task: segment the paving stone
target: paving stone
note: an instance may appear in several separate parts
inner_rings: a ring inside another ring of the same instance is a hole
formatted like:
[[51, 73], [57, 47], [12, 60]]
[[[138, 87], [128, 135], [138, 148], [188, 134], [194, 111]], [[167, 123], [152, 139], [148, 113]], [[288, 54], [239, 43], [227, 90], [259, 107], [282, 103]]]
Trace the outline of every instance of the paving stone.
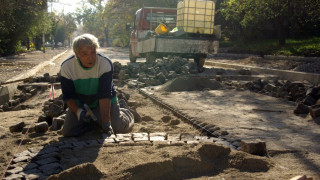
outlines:
[[23, 127], [22, 132], [22, 134], [26, 134], [28, 131], [28, 134], [35, 132], [35, 126], [33, 125], [29, 125], [25, 127]]
[[61, 153], [55, 152], [50, 153], [41, 155], [37, 155], [37, 156], [32, 159], [34, 160], [40, 160], [52, 157], [58, 158], [60, 154]]
[[26, 150], [20, 153], [15, 154], [14, 157], [26, 156], [30, 156], [31, 152], [28, 150]]
[[149, 141], [148, 134], [146, 133], [133, 133], [133, 139], [135, 142], [142, 141]]
[[105, 139], [103, 144], [110, 143], [115, 143], [115, 142], [114, 138], [107, 138]]
[[21, 122], [17, 124], [9, 127], [9, 129], [11, 133], [16, 132], [22, 132], [23, 128], [24, 126], [25, 128], [25, 123], [23, 122]]
[[199, 141], [195, 140], [190, 140], [192, 141], [188, 141], [185, 143], [190, 144], [199, 144]]
[[250, 154], [263, 156], [266, 155], [267, 155], [266, 143], [264, 141], [258, 140], [242, 140], [241, 143], [241, 150]]
[[38, 133], [46, 133], [44, 132], [48, 131], [48, 129], [49, 127], [47, 122], [39, 122], [41, 123], [36, 123], [35, 126], [35, 132]]
[[12, 162], [11, 165], [7, 168], [10, 169], [8, 170], [13, 169], [17, 167], [22, 167], [23, 169], [28, 165], [24, 162], [21, 162], [17, 163], [14, 164]]
[[101, 144], [97, 141], [99, 140], [90, 140], [86, 141], [87, 145], [90, 146], [98, 146]]
[[36, 147], [28, 148], [28, 150], [32, 153], [38, 153], [45, 147], [41, 146]]
[[16, 163], [21, 162], [25, 162], [29, 160], [30, 159], [32, 158], [29, 156], [20, 156], [18, 157], [13, 159], [13, 162]]
[[184, 142], [189, 141], [193, 141], [194, 139], [194, 135], [190, 134], [181, 134], [181, 141], [186, 141]]
[[24, 170], [23, 169], [23, 173], [28, 174], [42, 174], [42, 173], [39, 169], [35, 168], [34, 169]]
[[44, 174], [40, 173], [38, 174], [29, 174], [25, 177], [27, 178], [25, 179], [32, 180], [44, 179], [43, 177], [42, 179], [43, 175]]
[[72, 143], [66, 143], [63, 145], [59, 146], [60, 151], [61, 150], [68, 149], [72, 149], [74, 147]]
[[48, 164], [58, 162], [58, 159], [57, 159], [53, 157], [50, 157], [48, 158], [36, 161], [36, 163], [42, 166]]
[[316, 105], [309, 107], [310, 115], [313, 117], [311, 118], [316, 118], [320, 116], [320, 105]]
[[215, 142], [217, 144], [223, 145], [229, 147], [233, 149], [238, 149], [236, 147], [227, 141], [223, 140], [220, 140]]
[[39, 167], [39, 171], [40, 170], [42, 171], [44, 175], [50, 175], [54, 173], [57, 169], [61, 169], [60, 163], [54, 162], [56, 163], [47, 164]]
[[24, 176], [23, 176], [19, 174], [13, 174], [9, 176], [4, 178], [4, 180], [14, 180], [23, 179]]
[[308, 106], [300, 102], [296, 105], [296, 107], [294, 111], [295, 114], [308, 114], [309, 113], [309, 109]]
[[64, 142], [60, 141], [59, 142], [55, 142], [51, 144], [49, 145], [53, 147], [58, 147], [65, 144]]
[[150, 135], [150, 141], [164, 141], [166, 138], [167, 134], [163, 132], [160, 132], [156, 133], [150, 133], [149, 137]]
[[167, 136], [167, 140], [170, 141], [180, 141], [180, 139], [181, 135], [179, 134], [168, 134]]
[[25, 171], [33, 169], [38, 167], [39, 166], [35, 163], [30, 163], [26, 165], [23, 169]]
[[14, 167], [16, 168], [12, 169], [6, 171], [6, 175], [18, 174], [18, 173], [23, 171], [23, 168], [21, 167]]
[[79, 141], [77, 139], [72, 137], [73, 138], [67, 138], [62, 142], [67, 143], [71, 143]]
[[104, 140], [105, 139], [99, 139], [97, 140], [99, 144], [103, 144]]
[[81, 147], [82, 148], [88, 145], [87, 144], [87, 143], [83, 141], [78, 141], [80, 142], [74, 142], [72, 143], [75, 148], [77, 147]]
[[58, 152], [61, 150], [59, 148], [55, 147], [46, 147], [42, 149], [38, 154], [38, 155], [47, 154], [54, 152]]
[[200, 142], [213, 142], [213, 139], [207, 136], [195, 136], [194, 139]]
[[132, 135], [130, 134], [117, 134], [115, 140], [117, 142], [123, 142], [134, 141], [132, 139]]
[[52, 126], [51, 124], [50, 130], [55, 131], [60, 130], [62, 126], [63, 125], [65, 120], [59, 117], [54, 117], [52, 121]]

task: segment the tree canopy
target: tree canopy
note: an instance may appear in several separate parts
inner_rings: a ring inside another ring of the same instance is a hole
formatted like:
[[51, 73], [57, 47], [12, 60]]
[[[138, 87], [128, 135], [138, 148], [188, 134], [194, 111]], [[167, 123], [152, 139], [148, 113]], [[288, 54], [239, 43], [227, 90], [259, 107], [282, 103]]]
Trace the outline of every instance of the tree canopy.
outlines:
[[7, 0], [2, 0], [0, 4], [0, 54], [11, 54], [15, 52], [19, 41], [23, 39], [31, 31], [36, 31], [36, 29], [31, 29], [35, 26], [39, 25], [46, 16], [45, 15], [47, 8], [47, 0], [21, 0], [17, 1]]

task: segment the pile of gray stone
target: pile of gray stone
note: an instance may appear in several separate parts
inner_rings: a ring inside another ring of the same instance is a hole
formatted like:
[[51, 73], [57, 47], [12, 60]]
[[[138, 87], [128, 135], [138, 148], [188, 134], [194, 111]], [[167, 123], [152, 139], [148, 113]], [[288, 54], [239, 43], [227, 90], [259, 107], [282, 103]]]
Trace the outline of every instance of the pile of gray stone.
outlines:
[[320, 116], [320, 86], [314, 86], [306, 82], [302, 82], [298, 81], [292, 82], [288, 80], [281, 80], [277, 79], [269, 80], [258, 79], [256, 80], [244, 83], [242, 82], [232, 82], [234, 81], [225, 82], [225, 84], [231, 86], [235, 86], [236, 88], [245, 89], [258, 93], [279, 98], [283, 98], [290, 101], [296, 102], [297, 105], [294, 111], [295, 114], [306, 114], [310, 113], [313, 118]]
[[62, 99], [62, 95], [54, 100], [49, 100], [44, 103], [43, 110], [44, 114], [39, 117], [37, 121], [33, 124], [29, 125], [27, 125], [23, 122], [20, 123], [9, 127], [9, 129], [11, 133], [16, 132], [21, 132], [24, 134], [29, 133], [44, 133], [48, 131], [49, 129], [53, 131], [56, 131], [60, 129], [64, 123], [65, 117], [66, 107]]
[[320, 74], [320, 62], [318, 61], [313, 61], [315, 62], [311, 62], [300, 65], [293, 69], [295, 71], [305, 72], [312, 73], [316, 73]]
[[189, 62], [187, 59], [176, 56], [170, 56], [163, 59], [158, 59], [152, 63], [130, 64], [126, 66], [122, 66], [119, 62], [114, 62], [114, 70], [116, 77], [120, 80], [125, 80], [129, 78], [133, 78], [139, 80], [139, 87], [154, 86], [160, 85], [165, 83], [170, 80], [175, 78], [180, 75], [184, 75], [192, 73], [197, 73], [198, 71], [196, 64], [193, 62]]
[[60, 74], [51, 76], [47, 73], [42, 76], [29, 78], [29, 79], [24, 82], [24, 84], [21, 84], [17, 86], [17, 90], [12, 98], [7, 102], [2, 105], [0, 105], [0, 112], [11, 111], [15, 111], [24, 110], [28, 108], [30, 108], [29, 107], [25, 105], [21, 105], [21, 102], [22, 103], [29, 99], [40, 91], [44, 91], [50, 88], [50, 84], [54, 84], [56, 88], [57, 85], [55, 83], [59, 82], [60, 80], [59, 75]]

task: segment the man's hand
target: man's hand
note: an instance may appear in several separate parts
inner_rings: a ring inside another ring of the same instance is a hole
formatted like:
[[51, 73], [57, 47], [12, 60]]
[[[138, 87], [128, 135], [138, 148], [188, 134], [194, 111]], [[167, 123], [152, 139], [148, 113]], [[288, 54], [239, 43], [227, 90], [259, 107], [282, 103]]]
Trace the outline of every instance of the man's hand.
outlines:
[[77, 112], [77, 116], [79, 121], [84, 121], [82, 122], [90, 123], [90, 117], [87, 112], [88, 111], [81, 109], [83, 108], [79, 108]]
[[110, 122], [106, 122], [102, 127], [104, 133], [105, 133], [109, 136], [110, 136], [114, 133], [111, 125]]

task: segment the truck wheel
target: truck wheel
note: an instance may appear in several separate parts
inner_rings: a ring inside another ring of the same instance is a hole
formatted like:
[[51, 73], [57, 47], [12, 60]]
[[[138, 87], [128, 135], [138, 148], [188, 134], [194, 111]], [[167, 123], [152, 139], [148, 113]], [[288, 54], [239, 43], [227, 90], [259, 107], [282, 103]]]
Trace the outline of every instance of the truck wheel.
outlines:
[[197, 65], [197, 66], [202, 68], [204, 66], [205, 62], [205, 57], [197, 57], [193, 59], [195, 60], [194, 61]]
[[155, 62], [156, 58], [156, 57], [154, 53], [147, 53], [146, 58], [146, 62], [149, 63]]
[[129, 52], [129, 56], [130, 62], [134, 63], [135, 61], [136, 63], [137, 57], [134, 57], [132, 53], [131, 47], [130, 45]]

